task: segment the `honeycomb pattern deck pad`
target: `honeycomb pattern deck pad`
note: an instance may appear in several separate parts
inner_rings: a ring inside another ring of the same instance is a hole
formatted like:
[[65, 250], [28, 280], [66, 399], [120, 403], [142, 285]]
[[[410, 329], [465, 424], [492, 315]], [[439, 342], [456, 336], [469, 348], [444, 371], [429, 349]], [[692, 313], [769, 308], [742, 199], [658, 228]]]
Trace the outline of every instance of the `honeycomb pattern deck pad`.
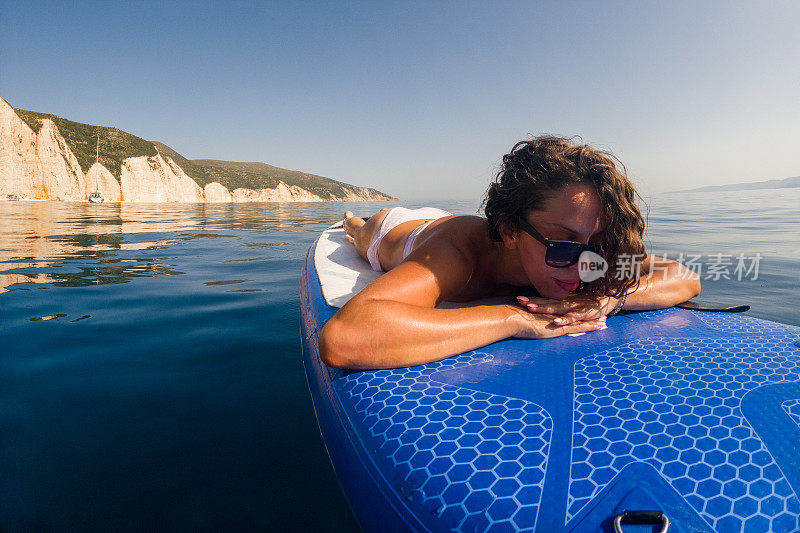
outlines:
[[499, 528], [518, 529], [535, 524], [541, 498], [553, 420], [538, 405], [520, 400], [446, 385], [435, 380], [435, 372], [440, 369], [457, 369], [475, 361], [485, 362], [492, 358], [478, 351], [420, 368], [358, 373], [347, 376], [340, 386], [354, 406], [358, 420], [379, 445], [380, 457], [389, 459], [389, 468], [393, 469], [407, 501], [419, 505], [462, 531], [467, 524], [473, 529]]
[[312, 262], [307, 264], [303, 279], [301, 306], [304, 360], [317, 415], [336, 473], [362, 527], [367, 531], [612, 531], [611, 520], [623, 510], [661, 510], [672, 520], [671, 532], [800, 532], [800, 328], [745, 316], [673, 309], [611, 317], [607, 329], [582, 336], [530, 341], [508, 340], [435, 363], [408, 368], [358, 372], [330, 369], [320, 362], [317, 342], [319, 330], [336, 311], [322, 299]]
[[592, 500], [593, 496], [631, 461], [650, 462], [716, 530], [723, 531], [766, 531], [796, 526], [800, 502], [777, 464], [742, 413], [741, 400], [748, 392], [765, 384], [797, 380], [800, 369], [798, 350], [778, 337], [765, 339], [742, 338], [690, 339], [679, 340], [659, 338], [631, 342], [577, 361], [575, 372], [575, 418], [568, 519]]

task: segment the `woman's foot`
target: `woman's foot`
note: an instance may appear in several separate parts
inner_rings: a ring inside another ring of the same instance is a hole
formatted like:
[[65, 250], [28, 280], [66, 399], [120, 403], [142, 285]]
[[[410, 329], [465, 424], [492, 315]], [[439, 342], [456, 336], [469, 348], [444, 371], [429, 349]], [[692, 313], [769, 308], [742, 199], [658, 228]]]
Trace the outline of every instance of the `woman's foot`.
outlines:
[[355, 217], [353, 211], [345, 211], [343, 218], [343, 225], [346, 232], [345, 240], [348, 242], [355, 243], [355, 237], [357, 233], [365, 223], [363, 219], [359, 217]]

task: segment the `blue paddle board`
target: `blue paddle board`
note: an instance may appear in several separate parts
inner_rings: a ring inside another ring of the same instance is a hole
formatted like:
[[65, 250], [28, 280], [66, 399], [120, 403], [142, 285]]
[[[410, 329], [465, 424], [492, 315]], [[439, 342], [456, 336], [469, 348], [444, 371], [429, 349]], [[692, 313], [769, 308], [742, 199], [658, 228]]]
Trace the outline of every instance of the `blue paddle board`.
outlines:
[[314, 259], [317, 243], [310, 249], [301, 277], [301, 329], [304, 364], [319, 425], [336, 474], [364, 531], [504, 531], [583, 532], [614, 531], [614, 519], [625, 511], [658, 511], [659, 525], [621, 525], [622, 531], [659, 531], [667, 518], [670, 532], [791, 532], [800, 530], [800, 328], [745, 316], [673, 308], [609, 318], [607, 329], [574, 337], [567, 336], [546, 340], [506, 340], [435, 363], [393, 370], [349, 371], [329, 368], [319, 360], [318, 333], [339, 308], [326, 303]]

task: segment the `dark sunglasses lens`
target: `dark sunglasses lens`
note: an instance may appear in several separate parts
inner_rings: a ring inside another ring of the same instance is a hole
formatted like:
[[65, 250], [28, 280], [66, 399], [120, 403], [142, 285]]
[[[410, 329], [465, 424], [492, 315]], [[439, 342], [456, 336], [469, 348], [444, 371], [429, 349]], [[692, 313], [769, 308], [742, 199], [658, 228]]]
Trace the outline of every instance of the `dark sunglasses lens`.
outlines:
[[584, 248], [580, 243], [564, 242], [551, 242], [547, 249], [545, 260], [546, 264], [552, 267], [561, 268], [571, 266], [577, 262]]

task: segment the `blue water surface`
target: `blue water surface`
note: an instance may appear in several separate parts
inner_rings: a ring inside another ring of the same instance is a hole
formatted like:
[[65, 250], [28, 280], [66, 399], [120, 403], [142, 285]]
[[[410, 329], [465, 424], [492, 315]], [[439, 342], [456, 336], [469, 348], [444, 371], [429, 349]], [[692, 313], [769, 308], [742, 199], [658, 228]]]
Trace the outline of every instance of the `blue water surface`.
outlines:
[[[318, 432], [300, 357], [298, 297], [299, 275], [307, 250], [319, 234], [348, 208], [365, 217], [388, 203], [262, 204], [92, 204], [45, 202], [0, 202], [0, 531], [45, 530], [81, 531], [291, 529], [358, 530], [336, 481]], [[800, 299], [800, 188], [775, 191], [663, 195], [649, 199], [648, 249], [674, 257], [678, 254], [762, 254], [758, 280], [704, 280], [702, 301], [725, 304], [749, 303], [755, 316], [800, 325], [796, 304]], [[460, 214], [476, 214], [479, 202], [427, 202]]]

